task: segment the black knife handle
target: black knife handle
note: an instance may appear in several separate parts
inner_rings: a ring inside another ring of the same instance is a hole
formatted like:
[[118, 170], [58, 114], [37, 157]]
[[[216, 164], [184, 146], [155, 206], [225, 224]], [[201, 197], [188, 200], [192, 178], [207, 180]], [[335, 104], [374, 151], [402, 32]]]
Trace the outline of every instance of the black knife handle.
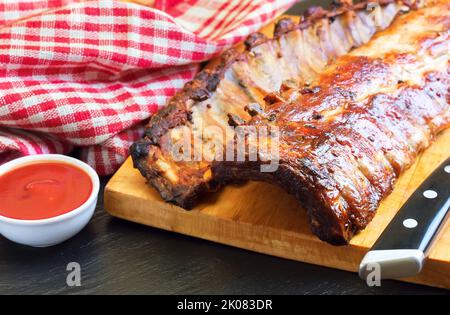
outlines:
[[450, 207], [450, 157], [445, 162], [440, 165], [421, 185], [413, 194], [402, 207], [397, 214], [384, 231], [371, 250], [418, 250], [424, 253], [428, 251], [435, 237], [443, 226]]

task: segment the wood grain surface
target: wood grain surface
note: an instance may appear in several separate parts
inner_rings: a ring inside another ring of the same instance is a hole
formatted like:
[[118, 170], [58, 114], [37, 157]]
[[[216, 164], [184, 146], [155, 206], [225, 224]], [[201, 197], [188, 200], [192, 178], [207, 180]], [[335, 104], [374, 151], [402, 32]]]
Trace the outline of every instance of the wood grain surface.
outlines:
[[[218, 193], [207, 196], [205, 200], [190, 212], [162, 201], [156, 191], [146, 185], [145, 180], [133, 167], [130, 158], [113, 177], [105, 189], [105, 208], [111, 215], [134, 222], [263, 253], [319, 265], [351, 271], [356, 271], [362, 258], [405, 201], [429, 174], [443, 161], [450, 156], [450, 130], [446, 130], [438, 137], [431, 147], [421, 154], [414, 165], [400, 177], [392, 194], [383, 201], [376, 216], [369, 226], [352, 240], [350, 246], [336, 247], [321, 242], [310, 231], [305, 211], [301, 209], [296, 200], [278, 187], [264, 183], [250, 182], [243, 185], [226, 187]], [[418, 277], [406, 281], [446, 288], [450, 288], [450, 226], [448, 226], [432, 250], [425, 268]], [[273, 29], [273, 24], [263, 28], [263, 32], [270, 35]]]

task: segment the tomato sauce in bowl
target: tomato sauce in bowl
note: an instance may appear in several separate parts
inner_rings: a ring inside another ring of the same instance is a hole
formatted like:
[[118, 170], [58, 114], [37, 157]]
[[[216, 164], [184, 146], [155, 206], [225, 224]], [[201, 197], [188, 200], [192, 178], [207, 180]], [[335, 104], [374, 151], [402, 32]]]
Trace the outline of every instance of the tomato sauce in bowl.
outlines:
[[39, 161], [41, 162], [28, 164], [15, 168], [1, 175], [0, 176], [0, 215], [9, 218], [23, 220], [36, 220], [52, 218], [75, 210], [86, 202], [91, 194], [93, 189], [93, 184], [89, 175], [82, 169], [68, 163], [48, 161]]

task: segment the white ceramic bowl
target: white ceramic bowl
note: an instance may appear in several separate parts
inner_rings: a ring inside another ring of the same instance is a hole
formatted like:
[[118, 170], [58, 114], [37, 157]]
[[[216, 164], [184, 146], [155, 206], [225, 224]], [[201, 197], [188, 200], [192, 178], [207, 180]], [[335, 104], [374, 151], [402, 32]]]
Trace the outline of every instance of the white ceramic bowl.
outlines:
[[35, 247], [46, 247], [58, 244], [72, 237], [84, 228], [92, 217], [96, 206], [99, 189], [99, 178], [96, 172], [87, 164], [79, 160], [67, 156], [54, 154], [44, 154], [24, 157], [13, 160], [0, 166], [0, 176], [3, 174], [19, 167], [41, 161], [50, 162], [61, 162], [70, 164], [78, 167], [88, 174], [92, 182], [92, 191], [86, 202], [79, 207], [71, 211], [64, 214], [46, 219], [34, 220], [23, 220], [10, 218], [0, 215], [0, 234], [14, 242]]

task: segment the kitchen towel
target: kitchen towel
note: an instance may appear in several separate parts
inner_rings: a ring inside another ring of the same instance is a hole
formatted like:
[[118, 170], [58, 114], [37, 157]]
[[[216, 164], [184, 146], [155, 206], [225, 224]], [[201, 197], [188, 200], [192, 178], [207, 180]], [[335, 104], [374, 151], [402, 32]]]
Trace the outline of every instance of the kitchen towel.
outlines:
[[166, 104], [167, 100], [198, 72], [200, 62], [210, 59], [243, 39], [249, 34], [256, 31], [289, 8], [296, 0], [153, 0], [135, 0], [131, 2], [105, 0], [91, 1], [57, 0], [0, 0], [0, 164], [18, 156], [46, 153], [57, 153], [66, 154], [79, 146], [81, 159], [95, 168], [100, 175], [112, 174], [128, 156], [128, 149], [132, 142], [142, 137], [145, 123], [151, 115]]

